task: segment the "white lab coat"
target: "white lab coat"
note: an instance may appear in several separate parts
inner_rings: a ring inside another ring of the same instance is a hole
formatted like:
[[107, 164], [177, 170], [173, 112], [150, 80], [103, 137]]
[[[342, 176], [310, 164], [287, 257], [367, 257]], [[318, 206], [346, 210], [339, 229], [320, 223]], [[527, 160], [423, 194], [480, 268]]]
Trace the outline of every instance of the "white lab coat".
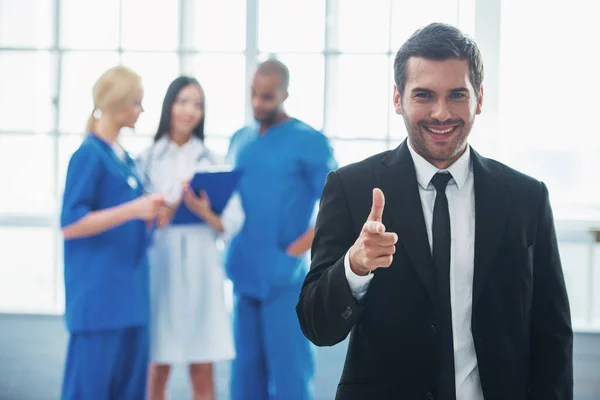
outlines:
[[[150, 358], [152, 362], [164, 364], [183, 364], [213, 362], [232, 359], [235, 355], [230, 317], [226, 308], [224, 288], [225, 276], [221, 252], [218, 245], [221, 238], [226, 240], [237, 233], [243, 224], [244, 216], [239, 197], [234, 194], [221, 215], [225, 233], [220, 235], [208, 225], [167, 226], [156, 231], [149, 251], [151, 309], [150, 322]], [[140, 157], [141, 178], [150, 191], [164, 194], [168, 202], [175, 202], [181, 196], [181, 182], [192, 177], [195, 173], [223, 163], [222, 159], [217, 157], [197, 138], [192, 138], [181, 147], [164, 137]]]

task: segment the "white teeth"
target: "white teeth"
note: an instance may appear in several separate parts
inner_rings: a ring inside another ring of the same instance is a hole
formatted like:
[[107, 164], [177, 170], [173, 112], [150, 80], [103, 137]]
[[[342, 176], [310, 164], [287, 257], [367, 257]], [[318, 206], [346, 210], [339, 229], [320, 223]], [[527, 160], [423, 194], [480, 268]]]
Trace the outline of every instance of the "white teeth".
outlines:
[[452, 127], [446, 130], [439, 130], [429, 127], [428, 128], [429, 130], [434, 133], [439, 134], [445, 134], [450, 132], [455, 128], [453, 127]]

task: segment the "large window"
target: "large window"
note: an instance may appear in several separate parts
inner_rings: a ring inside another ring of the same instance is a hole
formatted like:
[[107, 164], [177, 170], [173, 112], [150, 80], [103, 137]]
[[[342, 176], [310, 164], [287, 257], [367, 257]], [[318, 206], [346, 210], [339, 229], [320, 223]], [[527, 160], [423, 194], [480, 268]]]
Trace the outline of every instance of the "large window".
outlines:
[[[599, 208], [593, 161], [600, 155], [600, 128], [591, 121], [600, 85], [592, 49], [598, 33], [592, 32], [595, 5], [586, 1], [541, 3], [533, 0], [302, 0], [0, 0], [0, 163], [3, 194], [0, 203], [0, 310], [61, 312], [63, 305], [61, 239], [56, 227], [67, 162], [81, 141], [84, 125], [92, 109], [91, 88], [101, 72], [121, 62], [140, 73], [145, 88], [144, 109], [135, 132], [123, 132], [122, 142], [134, 155], [148, 146], [157, 126], [163, 97], [169, 82], [181, 73], [197, 76], [206, 94], [207, 120], [207, 145], [221, 153], [226, 152], [230, 135], [250, 119], [248, 80], [257, 62], [271, 55], [280, 58], [291, 69], [290, 94], [286, 106], [289, 113], [324, 131], [330, 139], [340, 166], [396, 146], [407, 135], [402, 118], [395, 113], [392, 104], [393, 58], [400, 45], [415, 29], [433, 21], [448, 22], [475, 36], [486, 60], [484, 114], [479, 117], [471, 140], [478, 149], [547, 182], [558, 221], [599, 219], [593, 212]], [[600, 272], [592, 270], [598, 261], [585, 225], [575, 225], [561, 245], [576, 320], [583, 326], [600, 322], [600, 298], [597, 294]], [[580, 10], [570, 18], [562, 18], [571, 10]], [[562, 20], [560, 30], [554, 23]]]
[[330, 138], [340, 165], [362, 159], [369, 155], [395, 147], [406, 135], [403, 121], [393, 110], [392, 98], [393, 76], [393, 59], [402, 42], [419, 27], [433, 20], [445, 22], [468, 29], [469, 19], [459, 19], [459, 9], [470, 9], [474, 5], [464, 0], [460, 6], [457, 0], [430, 0], [419, 2], [404, 0], [380, 0], [372, 1], [312, 0], [301, 2], [273, 0], [260, 0], [258, 14], [258, 43], [259, 59], [274, 55], [287, 64], [290, 70], [290, 96], [286, 107], [291, 113], [325, 132]]
[[[498, 157], [524, 172], [544, 181], [548, 185], [555, 216], [566, 233], [561, 241], [562, 257], [576, 326], [600, 325], [600, 245], [592, 243], [595, 238], [584, 230], [600, 230], [600, 188], [596, 171], [600, 155], [600, 125], [594, 122], [599, 103], [600, 79], [595, 49], [600, 32], [595, 18], [600, 10], [598, 4], [584, 0], [539, 2], [534, 0], [504, 0], [502, 4], [502, 33], [500, 45], [500, 87], [498, 143]], [[579, 232], [585, 236], [580, 239], [568, 237]]]
[[[600, 125], [593, 121], [599, 103], [600, 81], [596, 52], [592, 51], [599, 33], [595, 19], [600, 7], [585, 0], [549, 2], [542, 5], [544, 18], [536, 18], [540, 14], [540, 3], [532, 0], [504, 0], [503, 7], [500, 77], [501, 83], [500, 119], [502, 128], [501, 154], [517, 167], [542, 179], [547, 183], [556, 209], [559, 214], [573, 213], [573, 208], [597, 207], [600, 188], [592, 182], [598, 181], [593, 163], [600, 156]], [[535, 29], [531, 29], [531, 21], [536, 19]], [[561, 20], [561, 27], [557, 30], [556, 23]]]
[[134, 155], [149, 146], [157, 127], [163, 98], [169, 83], [181, 73], [196, 75], [204, 85], [209, 113], [207, 121], [208, 142], [221, 152], [226, 151], [228, 138], [233, 131], [244, 124], [246, 83], [246, 21], [245, 0], [210, 1], [206, 0], [117, 0], [95, 1], [63, 0], [0, 0], [0, 168], [4, 171], [0, 176], [3, 194], [0, 204], [0, 254], [0, 311], [62, 312], [63, 306], [62, 265], [62, 241], [58, 229], [58, 216], [68, 160], [81, 141], [85, 124], [93, 108], [91, 92], [95, 80], [109, 67], [120, 64], [129, 66], [141, 75], [145, 91], [143, 103], [145, 110], [138, 122], [136, 132], [123, 131], [122, 142]]

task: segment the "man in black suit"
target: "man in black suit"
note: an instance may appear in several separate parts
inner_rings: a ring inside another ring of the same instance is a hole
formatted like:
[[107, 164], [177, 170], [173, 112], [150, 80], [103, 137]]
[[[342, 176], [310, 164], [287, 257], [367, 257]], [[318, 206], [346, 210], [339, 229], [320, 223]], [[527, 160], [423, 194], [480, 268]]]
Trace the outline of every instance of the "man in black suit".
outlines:
[[569, 400], [573, 398], [572, 353], [572, 332], [570, 312], [547, 189], [543, 183], [478, 154], [466, 143], [476, 115], [481, 112], [483, 93], [483, 63], [476, 43], [452, 26], [435, 23], [418, 30], [397, 52], [395, 64], [394, 108], [404, 119], [409, 137], [399, 147], [330, 173], [323, 192], [312, 250], [312, 262], [296, 310], [305, 336], [318, 346], [332, 346], [344, 340], [351, 331], [346, 360], [336, 398], [340, 400], [430, 399], [487, 400]]

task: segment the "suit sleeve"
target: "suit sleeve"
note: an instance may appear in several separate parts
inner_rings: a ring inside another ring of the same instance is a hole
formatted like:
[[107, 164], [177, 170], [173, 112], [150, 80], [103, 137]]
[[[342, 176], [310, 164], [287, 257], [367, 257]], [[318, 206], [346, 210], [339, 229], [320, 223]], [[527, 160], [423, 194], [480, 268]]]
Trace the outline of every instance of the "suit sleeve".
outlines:
[[312, 247], [312, 257], [311, 268], [305, 279], [296, 309], [302, 331], [311, 342], [318, 346], [332, 346], [344, 340], [358, 320], [360, 308], [359, 303], [352, 293], [345, 275], [344, 259], [346, 253], [356, 239], [357, 235], [351, 220], [351, 215], [341, 181], [337, 173], [333, 171], [327, 175], [315, 228], [315, 235]]
[[534, 281], [532, 319], [530, 400], [573, 400], [573, 335], [568, 297], [560, 259], [553, 219], [548, 193], [546, 186], [542, 182], [542, 189], [543, 197], [534, 254], [534, 268], [533, 277]]

